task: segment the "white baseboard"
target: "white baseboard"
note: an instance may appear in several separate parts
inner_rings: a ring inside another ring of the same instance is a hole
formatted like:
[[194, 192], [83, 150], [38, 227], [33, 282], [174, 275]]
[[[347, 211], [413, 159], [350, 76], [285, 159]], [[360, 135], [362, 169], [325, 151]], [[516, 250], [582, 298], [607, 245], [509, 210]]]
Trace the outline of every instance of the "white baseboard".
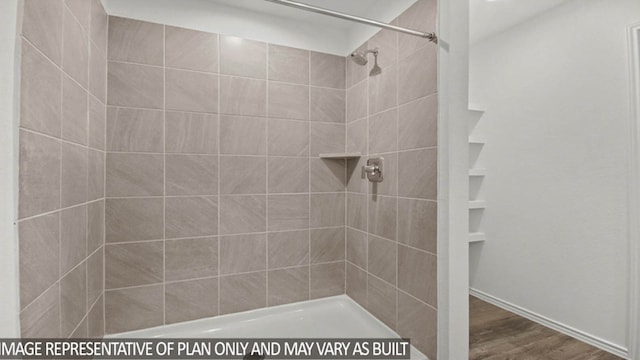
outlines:
[[599, 338], [556, 321], [500, 299], [476, 289], [470, 289], [470, 295], [474, 296], [486, 302], [506, 310], [514, 313], [527, 319], [564, 334], [611, 353], [625, 359], [629, 359], [628, 349]]

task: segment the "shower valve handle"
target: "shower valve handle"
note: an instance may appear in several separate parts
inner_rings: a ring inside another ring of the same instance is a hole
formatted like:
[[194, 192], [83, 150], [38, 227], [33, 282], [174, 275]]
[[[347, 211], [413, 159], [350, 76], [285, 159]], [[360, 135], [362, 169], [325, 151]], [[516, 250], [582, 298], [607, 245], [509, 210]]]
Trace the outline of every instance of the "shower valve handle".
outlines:
[[380, 169], [378, 165], [374, 164], [375, 165], [368, 165], [364, 166], [364, 171], [368, 174], [374, 175], [380, 172]]
[[383, 182], [383, 164], [384, 158], [372, 158], [367, 160], [367, 165], [363, 166], [363, 170], [367, 177], [369, 181], [374, 182]]

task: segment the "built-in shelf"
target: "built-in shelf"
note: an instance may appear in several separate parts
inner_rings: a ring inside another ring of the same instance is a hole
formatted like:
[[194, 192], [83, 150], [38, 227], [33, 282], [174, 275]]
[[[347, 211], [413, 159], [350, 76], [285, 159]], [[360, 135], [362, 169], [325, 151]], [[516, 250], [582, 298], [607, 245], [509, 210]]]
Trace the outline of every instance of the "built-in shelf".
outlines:
[[361, 157], [361, 153], [357, 152], [352, 152], [354, 153], [329, 153], [319, 154], [320, 158], [325, 159], [347, 159], [345, 160], [352, 159], [356, 159]]
[[486, 108], [484, 105], [476, 103], [469, 103], [468, 105], [468, 109], [472, 111], [482, 112], [486, 112]]
[[469, 243], [482, 242], [486, 240], [486, 234], [482, 232], [474, 232], [469, 234]]
[[486, 141], [482, 138], [477, 137], [473, 136], [474, 137], [469, 137], [468, 140], [469, 143], [475, 145], [484, 145]]
[[474, 177], [480, 177], [488, 175], [486, 169], [470, 169], [469, 172], [469, 176]]
[[486, 202], [482, 200], [472, 200], [474, 201], [469, 201], [469, 209], [482, 209], [486, 208]]

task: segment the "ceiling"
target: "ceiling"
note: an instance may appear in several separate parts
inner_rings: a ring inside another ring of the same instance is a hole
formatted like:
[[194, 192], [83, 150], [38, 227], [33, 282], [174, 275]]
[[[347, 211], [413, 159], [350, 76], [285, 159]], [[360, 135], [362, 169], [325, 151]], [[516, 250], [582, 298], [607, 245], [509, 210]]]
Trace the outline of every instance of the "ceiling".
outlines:
[[[340, 55], [346, 55], [352, 51], [377, 32], [378, 28], [292, 8], [260, 0], [102, 0], [106, 10], [111, 15], [126, 17], [223, 34]], [[386, 22], [391, 21], [413, 4], [417, 0], [298, 0], [301, 2], [350, 14]]]
[[470, 41], [472, 44], [492, 36], [539, 15], [570, 0], [470, 0]]

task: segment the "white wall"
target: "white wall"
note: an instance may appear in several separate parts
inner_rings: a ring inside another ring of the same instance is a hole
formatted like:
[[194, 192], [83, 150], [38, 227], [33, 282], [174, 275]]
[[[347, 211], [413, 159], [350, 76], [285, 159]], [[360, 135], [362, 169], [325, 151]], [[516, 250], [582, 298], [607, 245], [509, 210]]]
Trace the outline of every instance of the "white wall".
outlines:
[[613, 345], [621, 350], [627, 348], [628, 284], [627, 154], [630, 123], [630, 78], [628, 62], [628, 27], [640, 21], [640, 3], [636, 0], [574, 0], [473, 46], [471, 50], [470, 93], [472, 103], [483, 104], [487, 110], [476, 130], [488, 140], [484, 150], [484, 164], [488, 170], [483, 193], [488, 203], [483, 222], [488, 241], [482, 245], [472, 245], [470, 269], [471, 287]]
[[17, 70], [16, 40], [17, 18], [19, 0], [2, 0], [0, 4], [0, 190], [0, 255], [0, 338], [17, 337], [19, 333], [18, 251], [16, 230], [13, 224], [15, 219], [17, 199], [16, 193], [17, 165], [16, 159], [17, 149], [17, 130], [18, 98], [16, 90], [18, 86]]

